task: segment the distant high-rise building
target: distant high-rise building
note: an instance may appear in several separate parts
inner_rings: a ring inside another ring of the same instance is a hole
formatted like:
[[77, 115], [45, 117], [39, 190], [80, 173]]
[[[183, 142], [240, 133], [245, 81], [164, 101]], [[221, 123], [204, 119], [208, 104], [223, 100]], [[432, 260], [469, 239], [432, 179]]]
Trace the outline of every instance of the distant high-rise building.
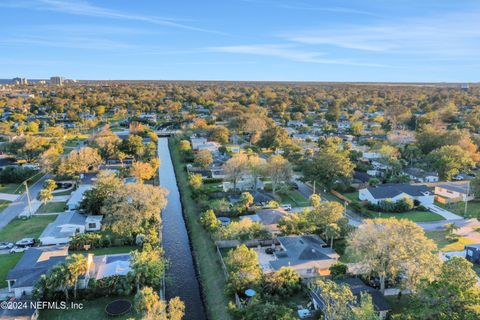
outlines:
[[64, 78], [62, 77], [56, 76], [54, 76], [50, 78], [50, 84], [53, 85], [62, 86], [63, 84]]
[[22, 85], [26, 85], [28, 84], [28, 80], [29, 79], [25, 78], [15, 77], [17, 78], [13, 78], [12, 81], [13, 84]]
[[461, 85], [461, 89], [464, 91], [468, 91], [469, 89], [469, 85], [468, 83], [464, 83]]

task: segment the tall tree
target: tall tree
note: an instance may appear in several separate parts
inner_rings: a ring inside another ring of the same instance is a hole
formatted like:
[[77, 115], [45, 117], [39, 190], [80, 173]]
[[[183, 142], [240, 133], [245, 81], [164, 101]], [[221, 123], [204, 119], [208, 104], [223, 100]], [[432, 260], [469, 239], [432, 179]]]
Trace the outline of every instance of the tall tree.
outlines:
[[433, 253], [436, 247], [432, 240], [427, 239], [422, 229], [415, 223], [405, 219], [399, 220], [393, 218], [388, 219], [381, 219], [365, 220], [351, 235], [348, 240], [347, 251], [356, 260], [360, 263], [361, 267], [365, 273], [369, 273], [379, 277], [382, 292], [384, 292], [386, 279], [396, 279], [400, 274], [406, 277], [401, 285], [411, 290], [416, 290], [421, 280], [426, 278], [431, 280], [438, 270], [439, 262], [438, 255]]
[[227, 160], [224, 165], [224, 169], [227, 179], [232, 182], [234, 190], [236, 190], [237, 184], [247, 170], [248, 162], [248, 157], [244, 154], [238, 154]]
[[277, 189], [281, 186], [286, 184], [290, 181], [292, 174], [292, 168], [290, 164], [287, 159], [283, 158], [283, 156], [279, 155], [273, 155], [268, 159], [267, 164], [267, 171], [272, 183], [272, 188], [273, 194], [276, 194]]

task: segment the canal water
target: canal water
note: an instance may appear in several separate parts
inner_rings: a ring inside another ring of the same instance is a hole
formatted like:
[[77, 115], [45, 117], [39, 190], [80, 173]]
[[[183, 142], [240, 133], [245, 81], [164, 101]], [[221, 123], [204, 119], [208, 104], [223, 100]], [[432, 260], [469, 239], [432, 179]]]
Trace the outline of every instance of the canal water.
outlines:
[[158, 145], [158, 155], [161, 162], [159, 169], [160, 184], [163, 188], [167, 189], [169, 193], [167, 197], [168, 203], [162, 214], [163, 231], [162, 236], [162, 242], [166, 257], [169, 261], [169, 266], [167, 271], [166, 290], [166, 298], [169, 299], [178, 296], [185, 302], [186, 312], [185, 319], [200, 320], [206, 319], [205, 312], [200, 292], [199, 284], [194, 266], [190, 244], [188, 235], [184, 220], [178, 187], [168, 145], [168, 138], [159, 138]]

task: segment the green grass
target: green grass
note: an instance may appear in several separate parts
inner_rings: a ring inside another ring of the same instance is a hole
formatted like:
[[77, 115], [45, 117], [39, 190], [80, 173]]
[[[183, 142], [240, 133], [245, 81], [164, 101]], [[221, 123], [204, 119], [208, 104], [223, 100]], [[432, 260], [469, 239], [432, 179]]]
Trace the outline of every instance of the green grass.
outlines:
[[[405, 219], [410, 220], [414, 222], [429, 222], [445, 220], [442, 216], [435, 213], [429, 211], [425, 211], [413, 210], [408, 212], [400, 213], [381, 213], [367, 209], [365, 206], [364, 208], [372, 217], [389, 218], [393, 217], [399, 219]], [[344, 196], [352, 201], [352, 203], [357, 203], [362, 205], [358, 198], [358, 192], [353, 192], [349, 193], [344, 193], [343, 196]], [[343, 204], [342, 200], [336, 197], [335, 197], [339, 202]]]
[[[17, 194], [22, 194], [25, 190], [25, 188], [23, 184], [19, 184], [11, 183], [9, 184], [0, 184], [0, 193]], [[37, 182], [43, 175], [43, 173], [39, 172], [29, 178], [31, 179], [28, 181], [28, 185], [30, 186]]]
[[13, 220], [6, 226], [0, 231], [0, 241], [4, 241], [15, 242], [23, 238], [33, 238], [37, 239], [48, 224], [56, 219], [56, 216], [34, 216], [29, 219], [24, 220], [18, 218]]
[[465, 203], [463, 202], [454, 203], [446, 205], [436, 202], [435, 203], [436, 205], [454, 213], [461, 216], [470, 217], [479, 217], [480, 219], [480, 200], [476, 200], [472, 201], [469, 201], [467, 205], [467, 213], [465, 216]]
[[7, 200], [0, 200], [0, 213], [6, 208], [8, 207], [11, 202]]
[[43, 204], [41, 205], [37, 212], [38, 213], [50, 213], [63, 212], [65, 211], [66, 203], [67, 202], [49, 202], [45, 204]]
[[224, 295], [226, 284], [220, 260], [217, 254], [213, 241], [208, 233], [201, 225], [198, 220], [198, 210], [195, 203], [192, 199], [185, 167], [181, 162], [180, 154], [173, 139], [169, 139], [169, 144], [178, 184], [181, 195], [183, 208], [188, 228], [196, 264], [205, 300], [208, 318], [214, 320], [225, 320], [232, 319], [227, 309], [228, 298]]
[[69, 195], [75, 190], [73, 187], [72, 189], [65, 191], [54, 193], [53, 192], [53, 196], [62, 196]]
[[381, 213], [379, 216], [379, 213], [375, 212], [376, 216], [378, 216], [381, 218], [388, 218], [393, 217], [399, 219], [405, 219], [410, 220], [414, 222], [425, 222], [440, 221], [445, 219], [441, 216], [432, 212], [426, 211], [409, 211], [411, 212], [399, 213]]
[[305, 207], [310, 205], [310, 204], [309, 200], [304, 197], [299, 191], [295, 190], [289, 190], [288, 192], [280, 194], [282, 204], [290, 204], [295, 207]]
[[[76, 320], [113, 319], [106, 315], [104, 310], [107, 304], [112, 301], [119, 299], [130, 299], [133, 303], [133, 296], [129, 296], [125, 297], [106, 297], [98, 298], [94, 300], [86, 301], [77, 301], [83, 304], [83, 308], [80, 310], [41, 310], [39, 319], [47, 320]], [[137, 315], [133, 309], [132, 305], [132, 312], [129, 314], [114, 318], [119, 320], [132, 319], [141, 319], [141, 316]]]
[[76, 253], [82, 253], [86, 254], [88, 253], [92, 253], [97, 256], [98, 255], [117, 254], [124, 253], [128, 253], [135, 250], [139, 249], [139, 247], [131, 246], [122, 246], [118, 247], [114, 247], [102, 248], [85, 251], [70, 251], [71, 254]]
[[448, 232], [441, 230], [443, 231], [430, 231], [425, 233], [428, 238], [431, 239], [436, 243], [439, 250], [447, 252], [448, 251], [459, 251], [464, 250], [464, 246], [468, 244], [472, 244], [474, 241], [470, 239], [464, 237], [460, 237], [454, 241], [447, 239]]
[[16, 253], [12, 254], [4, 254], [0, 255], [0, 288], [2, 288], [7, 287], [6, 278], [9, 271], [16, 265], [19, 260], [23, 255], [23, 253]]

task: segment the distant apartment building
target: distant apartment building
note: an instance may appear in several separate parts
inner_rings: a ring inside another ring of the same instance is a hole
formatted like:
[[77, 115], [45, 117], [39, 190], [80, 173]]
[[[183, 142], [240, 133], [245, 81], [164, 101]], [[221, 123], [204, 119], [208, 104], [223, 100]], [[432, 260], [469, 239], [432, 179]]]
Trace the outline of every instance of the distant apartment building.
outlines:
[[64, 81], [64, 77], [54, 76], [50, 78], [50, 83], [51, 85], [62, 86]]
[[12, 83], [18, 85], [26, 85], [28, 84], [28, 80], [27, 78], [23, 78], [17, 77], [12, 79]]

